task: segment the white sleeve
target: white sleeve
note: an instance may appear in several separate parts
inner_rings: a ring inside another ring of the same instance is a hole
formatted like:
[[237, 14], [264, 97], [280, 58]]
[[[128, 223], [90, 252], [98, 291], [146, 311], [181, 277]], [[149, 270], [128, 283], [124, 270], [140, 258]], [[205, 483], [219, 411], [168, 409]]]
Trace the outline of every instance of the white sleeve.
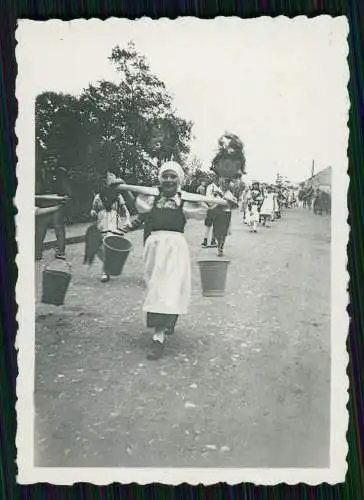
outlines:
[[144, 195], [138, 195], [135, 202], [135, 206], [138, 212], [141, 213], [146, 213], [150, 212], [153, 206], [154, 201], [155, 197], [154, 196]]
[[183, 206], [183, 212], [186, 219], [189, 219], [202, 220], [206, 218], [208, 208], [209, 208], [207, 204], [203, 203], [202, 203], [185, 202]]

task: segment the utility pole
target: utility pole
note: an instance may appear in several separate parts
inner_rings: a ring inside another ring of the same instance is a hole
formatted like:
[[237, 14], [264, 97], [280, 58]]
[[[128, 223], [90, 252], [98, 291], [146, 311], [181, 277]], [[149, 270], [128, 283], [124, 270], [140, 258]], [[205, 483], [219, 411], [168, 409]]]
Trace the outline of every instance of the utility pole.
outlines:
[[316, 161], [312, 160], [312, 164], [311, 175], [311, 179], [312, 179], [314, 175], [315, 162]]

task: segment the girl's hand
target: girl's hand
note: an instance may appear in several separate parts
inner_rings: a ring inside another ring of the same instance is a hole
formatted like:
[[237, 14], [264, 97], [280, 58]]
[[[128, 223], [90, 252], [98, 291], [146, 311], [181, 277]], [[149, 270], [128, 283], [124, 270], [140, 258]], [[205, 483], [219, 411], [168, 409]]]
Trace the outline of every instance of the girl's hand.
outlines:
[[124, 224], [120, 227], [120, 231], [124, 234], [125, 234], [131, 231], [132, 229], [131, 225], [130, 223], [126, 223]]
[[64, 206], [70, 199], [70, 196], [67, 195], [66, 194], [60, 202], [60, 206]]
[[227, 191], [224, 196], [223, 199], [224, 199], [229, 202], [235, 205], [236, 204], [237, 206], [238, 202], [238, 201], [236, 197], [229, 191]]

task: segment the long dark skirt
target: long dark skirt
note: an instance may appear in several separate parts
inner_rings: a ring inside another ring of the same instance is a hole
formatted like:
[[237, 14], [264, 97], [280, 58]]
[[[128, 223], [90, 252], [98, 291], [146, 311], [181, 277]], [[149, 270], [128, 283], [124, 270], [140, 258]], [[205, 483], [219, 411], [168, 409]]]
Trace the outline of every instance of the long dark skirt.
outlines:
[[153, 313], [147, 312], [147, 328], [160, 328], [173, 330], [177, 322], [178, 318], [178, 314], [171, 314]]

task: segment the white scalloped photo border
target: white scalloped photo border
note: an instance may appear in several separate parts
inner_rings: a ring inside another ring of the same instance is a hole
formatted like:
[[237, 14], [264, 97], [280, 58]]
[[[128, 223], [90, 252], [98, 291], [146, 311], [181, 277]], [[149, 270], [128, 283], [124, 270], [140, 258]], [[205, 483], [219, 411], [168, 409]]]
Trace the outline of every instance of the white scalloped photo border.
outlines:
[[17, 380], [17, 434], [16, 438], [18, 474], [17, 481], [23, 485], [41, 482], [66, 485], [82, 482], [105, 485], [115, 482], [125, 484], [136, 482], [140, 484], [157, 483], [176, 485], [183, 483], [208, 485], [225, 482], [231, 485], [246, 482], [264, 485], [305, 483], [311, 485], [323, 483], [334, 484], [344, 481], [347, 468], [346, 458], [348, 450], [346, 435], [348, 424], [348, 413], [347, 408], [349, 383], [347, 373], [348, 357], [346, 343], [349, 326], [349, 319], [346, 309], [349, 302], [347, 289], [349, 280], [347, 269], [347, 244], [349, 236], [347, 197], [349, 178], [347, 173], [348, 162], [340, 169], [332, 168], [331, 300], [331, 422], [330, 467], [321, 469], [301, 468], [232, 468], [49, 468], [35, 467], [33, 462], [34, 406], [33, 402], [35, 349], [34, 247], [29, 243], [34, 241], [35, 136], [34, 117], [35, 94], [32, 89], [37, 77], [32, 71], [32, 59], [31, 40], [23, 36], [23, 28], [30, 23], [51, 24], [56, 31], [59, 23], [82, 24], [90, 31], [97, 23], [118, 23], [121, 29], [125, 23], [184, 23], [187, 30], [190, 23], [215, 23], [217, 28], [223, 23], [247, 23], [261, 27], [277, 22], [283, 27], [289, 23], [294, 23], [298, 30], [309, 23], [319, 28], [329, 25], [332, 36], [338, 38], [342, 47], [341, 69], [342, 91], [347, 103], [346, 115], [342, 119], [342, 147], [346, 155], [349, 133], [347, 124], [350, 105], [348, 91], [349, 71], [347, 62], [349, 25], [346, 17], [319, 16], [311, 19], [301, 16], [292, 19], [282, 16], [274, 18], [266, 17], [246, 20], [220, 17], [210, 20], [202, 20], [190, 17], [176, 19], [172, 21], [166, 18], [156, 21], [145, 18], [135, 21], [113, 18], [103, 21], [97, 19], [65, 21], [57, 20], [40, 21], [18, 20], [16, 55], [18, 70], [16, 85], [16, 95], [19, 105], [16, 126], [18, 163], [17, 168], [18, 185], [15, 202], [18, 209], [16, 220], [18, 281], [16, 287], [16, 298], [18, 305], [17, 321], [19, 326], [16, 340], [19, 372]]

